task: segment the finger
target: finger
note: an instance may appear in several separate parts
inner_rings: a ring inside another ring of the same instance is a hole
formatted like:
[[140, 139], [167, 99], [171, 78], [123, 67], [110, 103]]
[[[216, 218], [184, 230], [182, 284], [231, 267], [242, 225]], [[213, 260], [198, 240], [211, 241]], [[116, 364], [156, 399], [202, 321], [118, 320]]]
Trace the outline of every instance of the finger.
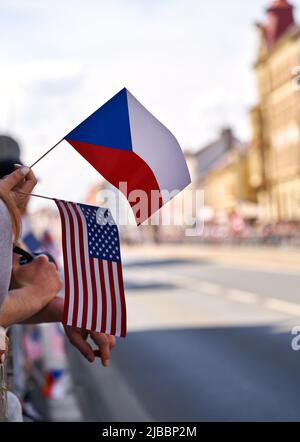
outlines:
[[103, 360], [103, 357], [102, 350], [94, 350], [93, 353], [94, 351], [94, 356], [100, 358], [103, 366], [107, 368], [109, 366], [110, 360], [110, 359]]
[[[33, 189], [37, 183], [37, 178], [31, 168], [26, 176], [24, 181], [20, 183], [18, 187], [20, 186], [21, 190], [27, 193], [30, 193]], [[22, 167], [22, 165], [18, 164], [14, 164], [15, 168], [18, 169]]]
[[33, 190], [37, 183], [37, 180], [33, 171], [30, 169], [29, 173], [26, 175], [25, 180], [20, 189], [26, 193], [31, 193], [32, 189]]
[[108, 337], [110, 347], [111, 351], [115, 346], [116, 344], [116, 340], [115, 336], [109, 335], [107, 335]]
[[50, 262], [49, 263], [49, 259], [47, 255], [37, 255], [39, 256], [35, 256], [34, 258], [28, 265], [34, 266], [38, 269], [41, 269], [42, 272], [44, 268], [45, 270], [45, 265], [49, 266], [47, 267], [49, 268], [53, 268], [57, 273], [57, 269], [54, 263]]
[[36, 256], [32, 262], [33, 263], [35, 263], [37, 265], [41, 265], [47, 262], [48, 264], [49, 262], [49, 260], [47, 255], [41, 254], [43, 255], [40, 255]]
[[30, 171], [30, 170], [27, 166], [22, 166], [10, 174], [5, 177], [1, 180], [1, 185], [8, 191], [10, 191], [22, 181]]
[[95, 356], [92, 348], [83, 338], [79, 333], [72, 333], [68, 335], [70, 341], [73, 346], [77, 348], [80, 352], [89, 362], [93, 362], [95, 358]]
[[110, 358], [110, 347], [108, 338], [105, 334], [101, 333], [92, 332], [90, 336], [99, 349], [99, 353], [97, 350], [97, 354], [101, 359], [103, 366], [108, 367]]

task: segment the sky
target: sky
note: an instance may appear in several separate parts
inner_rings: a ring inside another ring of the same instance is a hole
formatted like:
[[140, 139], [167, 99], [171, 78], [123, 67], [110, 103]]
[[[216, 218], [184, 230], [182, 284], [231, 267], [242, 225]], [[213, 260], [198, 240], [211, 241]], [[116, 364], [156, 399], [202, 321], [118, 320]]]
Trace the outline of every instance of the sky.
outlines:
[[[222, 127], [231, 126], [239, 137], [247, 142], [250, 138], [248, 111], [256, 101], [255, 77], [252, 68], [258, 44], [254, 23], [264, 18], [264, 8], [270, 4], [270, 0], [130, 0], [0, 0], [0, 55], [1, 59], [0, 80], [0, 132], [12, 134], [22, 145], [24, 162], [29, 165], [95, 110], [125, 86], [164, 124], [173, 132], [183, 149], [196, 150], [217, 137]], [[39, 180], [36, 193], [78, 201], [82, 200], [89, 186], [99, 180], [99, 174], [70, 147], [63, 143], [34, 168]], [[294, 1], [299, 18], [300, 1]], [[33, 203], [34, 208], [43, 202], [39, 200]]]

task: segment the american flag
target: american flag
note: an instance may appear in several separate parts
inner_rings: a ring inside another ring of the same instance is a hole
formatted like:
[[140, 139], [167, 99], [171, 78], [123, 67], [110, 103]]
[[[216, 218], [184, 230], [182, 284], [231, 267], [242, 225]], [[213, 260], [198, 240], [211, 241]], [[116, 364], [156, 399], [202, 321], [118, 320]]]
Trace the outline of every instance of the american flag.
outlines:
[[65, 303], [63, 324], [74, 326], [87, 330], [101, 332], [117, 336], [126, 337], [126, 306], [125, 301], [118, 229], [109, 210], [104, 208], [58, 200], [55, 200], [60, 213], [62, 228], [62, 240], [65, 278]]

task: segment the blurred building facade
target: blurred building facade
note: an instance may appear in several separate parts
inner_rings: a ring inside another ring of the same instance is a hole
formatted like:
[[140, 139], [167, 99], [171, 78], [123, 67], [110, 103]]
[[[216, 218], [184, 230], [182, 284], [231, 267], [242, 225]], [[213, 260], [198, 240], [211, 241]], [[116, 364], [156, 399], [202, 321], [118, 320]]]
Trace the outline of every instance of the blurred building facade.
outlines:
[[196, 164], [196, 186], [204, 191], [204, 201], [206, 214], [210, 213], [211, 219], [216, 219], [228, 221], [233, 213], [237, 212], [244, 218], [257, 218], [256, 207], [255, 193], [250, 184], [248, 153], [248, 145], [237, 139], [230, 128], [223, 129], [218, 139], [203, 148], [198, 152], [194, 156]]
[[251, 111], [252, 136], [251, 147], [249, 154], [250, 172], [250, 185], [255, 189], [258, 203], [261, 209], [261, 220], [267, 222], [300, 221], [300, 90], [293, 76], [300, 64], [300, 27], [295, 23], [292, 4], [285, 0], [274, 0], [267, 10], [266, 23], [257, 25], [259, 37], [259, 46], [256, 63], [254, 67], [257, 82], [258, 96], [258, 103]]
[[[192, 184], [160, 211], [159, 216], [161, 220], [164, 211], [170, 209], [170, 220], [179, 219], [184, 207], [192, 207], [190, 219], [201, 217], [208, 228], [220, 225], [227, 226], [224, 236], [230, 236], [231, 232], [260, 237], [299, 236], [300, 208], [300, 27], [295, 23], [293, 5], [286, 0], [269, 0], [270, 4], [266, 12], [266, 22], [255, 25], [260, 39], [254, 68], [257, 84], [258, 102], [250, 111], [252, 134], [250, 143], [244, 143], [237, 138], [230, 128], [224, 128], [216, 140], [195, 152], [185, 153], [192, 180]], [[186, 226], [185, 222], [175, 223], [172, 228], [160, 229], [162, 237], [182, 238], [182, 232]], [[195, 191], [203, 191], [204, 203], [199, 213], [193, 206]], [[91, 189], [88, 199], [90, 203], [100, 203], [97, 196], [102, 186]], [[190, 220], [185, 218], [188, 226]]]

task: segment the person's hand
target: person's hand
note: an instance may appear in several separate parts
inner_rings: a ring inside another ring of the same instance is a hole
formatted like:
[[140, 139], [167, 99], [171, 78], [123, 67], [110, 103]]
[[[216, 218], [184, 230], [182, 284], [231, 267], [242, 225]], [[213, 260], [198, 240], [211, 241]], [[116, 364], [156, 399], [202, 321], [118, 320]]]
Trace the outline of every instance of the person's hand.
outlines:
[[11, 198], [12, 197], [21, 213], [22, 215], [25, 211], [28, 203], [29, 196], [18, 192], [31, 193], [37, 182], [36, 178], [32, 170], [25, 166], [16, 165], [17, 169], [15, 171], [1, 179], [0, 180], [0, 190], [10, 194]]
[[51, 302], [62, 287], [61, 280], [54, 264], [49, 262], [47, 257], [43, 256], [39, 256], [30, 263], [23, 266], [18, 265], [19, 255], [14, 255], [12, 286], [10, 290], [5, 298], [0, 311], [0, 325], [6, 328], [13, 324], [21, 323], [34, 316], [43, 309]]
[[[114, 336], [108, 335], [101, 333], [84, 331], [78, 328], [64, 325], [65, 332], [71, 344], [80, 351], [85, 358], [90, 362], [94, 362], [96, 357], [100, 357], [105, 368], [109, 365], [110, 355], [111, 352], [116, 343], [116, 340]], [[29, 324], [35, 323], [60, 322], [63, 320], [64, 304], [64, 299], [56, 297], [42, 310], [35, 315], [27, 319], [23, 322]], [[91, 346], [87, 341], [89, 335], [98, 348], [94, 351]]]
[[[90, 332], [74, 327], [68, 326], [64, 326], [66, 334], [69, 340], [74, 347], [76, 347], [89, 362], [94, 362], [95, 357], [100, 357], [104, 367], [108, 367], [110, 358], [111, 351], [116, 344], [116, 340], [114, 336], [96, 332]], [[89, 335], [96, 345], [99, 348], [95, 351], [87, 341]]]
[[12, 287], [15, 289], [26, 287], [31, 287], [38, 298], [41, 308], [45, 307], [55, 297], [62, 287], [62, 283], [58, 272], [54, 263], [49, 262], [48, 258], [43, 255], [38, 256], [31, 263], [21, 266], [19, 263], [20, 256], [14, 253], [13, 260], [12, 283]]

